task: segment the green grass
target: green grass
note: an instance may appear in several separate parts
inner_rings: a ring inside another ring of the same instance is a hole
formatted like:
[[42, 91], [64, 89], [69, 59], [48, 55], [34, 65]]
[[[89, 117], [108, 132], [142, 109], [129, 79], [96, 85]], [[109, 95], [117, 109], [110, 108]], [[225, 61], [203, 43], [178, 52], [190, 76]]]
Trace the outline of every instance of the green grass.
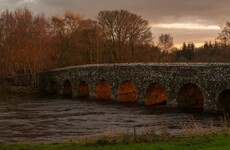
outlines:
[[130, 139], [126, 140], [118, 138], [116, 139], [110, 138], [106, 139], [105, 137], [98, 139], [84, 141], [80, 141], [72, 142], [74, 141], [59, 143], [9, 143], [4, 144], [4, 143], [0, 144], [0, 150], [230, 150], [230, 134], [224, 133], [211, 133], [213, 134], [195, 135], [176, 137], [166, 138], [160, 139], [162, 138], [156, 138], [155, 140], [147, 141], [147, 142], [136, 139]]

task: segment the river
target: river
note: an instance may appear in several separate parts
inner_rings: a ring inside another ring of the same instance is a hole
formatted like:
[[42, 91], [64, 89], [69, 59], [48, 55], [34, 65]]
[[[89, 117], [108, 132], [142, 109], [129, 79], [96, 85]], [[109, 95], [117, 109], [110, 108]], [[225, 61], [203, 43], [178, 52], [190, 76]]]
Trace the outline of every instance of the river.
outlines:
[[132, 133], [135, 127], [136, 131], [139, 133], [149, 130], [153, 130], [156, 134], [160, 133], [163, 126], [170, 134], [177, 134], [183, 132], [184, 130], [195, 122], [196, 123], [203, 128], [208, 128], [212, 124], [215, 126], [219, 126], [220, 119], [218, 115], [205, 114], [201, 111], [195, 111], [187, 112], [173, 108], [168, 108], [164, 106], [147, 107], [143, 106], [134, 106], [111, 103], [102, 103], [90, 100], [77, 99], [45, 98], [29, 98], [25, 99], [17, 99], [0, 102], [0, 141], [3, 142], [28, 141], [59, 141], [82, 138], [83, 137], [104, 134], [108, 134], [116, 132], [123, 133]]

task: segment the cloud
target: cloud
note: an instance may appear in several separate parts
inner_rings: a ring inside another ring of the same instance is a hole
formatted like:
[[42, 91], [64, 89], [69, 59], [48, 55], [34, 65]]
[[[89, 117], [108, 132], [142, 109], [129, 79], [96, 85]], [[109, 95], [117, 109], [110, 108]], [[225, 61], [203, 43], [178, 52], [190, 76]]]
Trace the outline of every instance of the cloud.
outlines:
[[33, 3], [37, 1], [34, 0], [22, 0], [18, 3]]
[[152, 24], [152, 28], [156, 28], [171, 29], [184, 29], [199, 30], [219, 30], [221, 29], [220, 26], [214, 25], [206, 25], [195, 23], [172, 23], [170, 24]]
[[[155, 25], [155, 28], [152, 29], [154, 35], [158, 36], [160, 32], [164, 33], [166, 32], [173, 33], [180, 43], [183, 40], [187, 41], [188, 38], [201, 39], [196, 42], [202, 42], [202, 39], [214, 39], [217, 35], [219, 26], [223, 25], [225, 22], [229, 20], [230, 8], [230, 0], [0, 0], [0, 11], [7, 9], [13, 10], [19, 7], [27, 7], [35, 13], [44, 13], [48, 15], [52, 15], [63, 14], [66, 10], [70, 10], [81, 15], [95, 19], [99, 11], [104, 10], [124, 9], [140, 15], [145, 19], [149, 21], [151, 25]], [[196, 31], [199, 30], [199, 33]]]
[[[23, 7], [23, 5], [30, 3], [29, 7], [35, 8], [35, 5], [40, 9], [34, 10], [40, 12], [45, 12], [48, 10], [52, 13], [57, 13], [62, 12], [66, 10], [71, 10], [79, 13], [84, 14], [89, 17], [94, 17], [100, 10], [115, 9], [124, 9], [132, 11], [141, 15], [152, 22], [161, 22], [162, 19], [171, 17], [173, 20], [183, 18], [190, 17], [199, 18], [205, 20], [209, 20], [218, 24], [223, 22], [223, 19], [227, 19], [230, 12], [230, 0], [131, 0], [133, 1], [127, 0], [83, 0], [18, 0], [20, 1], [12, 0], [0, 0], [4, 3], [9, 7], [19, 6]], [[4, 7], [0, 6], [0, 9], [4, 9]], [[24, 3], [19, 3], [23, 1]]]

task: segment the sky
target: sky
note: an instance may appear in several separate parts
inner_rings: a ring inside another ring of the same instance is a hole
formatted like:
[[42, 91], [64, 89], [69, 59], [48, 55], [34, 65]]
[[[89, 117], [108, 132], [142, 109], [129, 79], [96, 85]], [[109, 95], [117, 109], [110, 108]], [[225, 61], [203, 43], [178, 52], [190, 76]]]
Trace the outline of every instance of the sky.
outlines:
[[230, 0], [0, 0], [0, 11], [3, 11], [7, 9], [14, 10], [18, 8], [22, 8], [26, 7], [30, 9], [34, 14], [43, 13], [48, 16], [55, 15], [63, 15], [65, 11], [69, 10], [81, 15], [85, 16], [87, 18], [95, 19], [99, 11], [104, 10], [119, 10], [124, 9], [139, 15], [144, 19], [148, 20], [155, 39], [153, 40], [157, 41], [160, 34], [165, 33], [170, 33], [174, 39], [174, 43], [176, 47], [180, 47], [183, 42], [194, 42], [197, 47], [204, 43], [206, 41], [214, 41], [215, 39], [221, 31], [221, 26], [223, 26], [226, 21], [230, 21]]

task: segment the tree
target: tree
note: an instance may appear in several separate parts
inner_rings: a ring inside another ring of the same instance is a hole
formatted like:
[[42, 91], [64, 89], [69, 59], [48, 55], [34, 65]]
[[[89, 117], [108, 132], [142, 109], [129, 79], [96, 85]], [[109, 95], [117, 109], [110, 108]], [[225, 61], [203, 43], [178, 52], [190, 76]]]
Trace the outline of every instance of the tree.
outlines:
[[125, 59], [123, 57], [131, 52], [132, 60], [134, 59], [134, 54], [135, 48], [137, 45], [146, 44], [150, 44], [152, 41], [152, 34], [150, 30], [151, 29], [149, 25], [147, 20], [142, 19], [142, 17], [125, 10], [115, 10], [113, 11], [100, 11], [97, 18], [100, 26], [101, 26], [103, 30], [104, 36], [107, 40], [107, 49], [111, 49], [111, 53], [113, 56], [116, 62], [120, 62]]
[[187, 44], [187, 49], [182, 49], [182, 53], [185, 58], [189, 61], [193, 60], [195, 56], [195, 46], [193, 42], [191, 42]]
[[193, 42], [191, 42], [187, 44], [184, 42], [180, 51], [179, 50], [176, 54], [177, 59], [180, 59], [181, 55], [183, 57], [188, 61], [192, 61], [194, 59], [195, 55], [195, 46]]
[[163, 52], [169, 52], [174, 45], [173, 38], [170, 34], [161, 34], [159, 37], [158, 41], [158, 45], [161, 49]]
[[220, 40], [221, 43], [225, 46], [229, 45], [230, 43], [230, 22], [226, 22], [226, 23], [222, 28], [221, 34], [220, 32], [219, 35], [217, 38], [219, 40]]
[[206, 49], [209, 49], [209, 45], [207, 41], [206, 40], [203, 47], [206, 51]]
[[80, 16], [71, 12], [67, 11], [64, 15], [64, 17], [56, 16], [52, 16], [51, 20], [52, 30], [52, 42], [54, 50], [55, 48], [56, 54], [54, 57], [54, 61], [56, 62], [56, 66], [59, 67], [64, 67], [73, 65], [77, 65], [81, 63], [79, 58], [80, 56], [80, 50], [78, 47], [78, 41], [79, 27], [80, 23], [83, 19], [84, 18]]
[[98, 25], [97, 21], [92, 20], [90, 19], [86, 19], [88, 20], [83, 20], [80, 22], [79, 29], [78, 40], [79, 46], [82, 51], [81, 57], [82, 55], [83, 59], [86, 59], [86, 63], [90, 63], [90, 64], [102, 62], [102, 48], [104, 41], [103, 35], [102, 34], [102, 30], [100, 26]]
[[0, 49], [4, 52], [2, 58], [3, 63], [2, 65], [6, 75], [12, 75], [20, 73], [27, 74], [31, 74], [34, 85], [36, 85], [37, 77], [37, 73], [45, 69], [47, 69], [52, 65], [49, 61], [50, 54], [50, 50], [52, 50], [48, 47], [49, 39], [50, 39], [49, 34], [49, 24], [46, 19], [43, 15], [38, 15], [34, 16], [29, 10], [25, 8], [26, 9], [19, 9], [13, 12], [7, 10], [2, 12], [0, 18], [1, 21], [0, 26], [4, 28], [0, 28], [0, 42], [1, 44]]

